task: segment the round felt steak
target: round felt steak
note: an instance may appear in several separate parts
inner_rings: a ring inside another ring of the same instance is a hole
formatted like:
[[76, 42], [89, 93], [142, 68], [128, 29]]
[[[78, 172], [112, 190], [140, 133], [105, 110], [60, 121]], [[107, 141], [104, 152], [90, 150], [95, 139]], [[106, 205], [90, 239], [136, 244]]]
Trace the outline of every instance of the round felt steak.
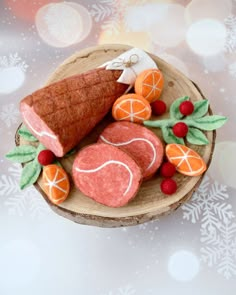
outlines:
[[98, 202], [111, 207], [119, 207], [124, 205], [134, 198], [138, 190], [142, 180], [142, 173], [140, 168], [136, 162], [127, 154], [118, 148], [104, 143], [98, 143], [86, 147], [78, 153], [73, 164], [72, 173], [75, 184], [82, 193]]
[[116, 122], [111, 124], [106, 128], [104, 130], [100, 136], [98, 142], [103, 142], [118, 147], [124, 151], [130, 154], [139, 165], [141, 167], [144, 179], [150, 178], [157, 170], [160, 166], [163, 160], [164, 150], [163, 145], [160, 139], [150, 130], [145, 127], [139, 125], [134, 123], [126, 122]]

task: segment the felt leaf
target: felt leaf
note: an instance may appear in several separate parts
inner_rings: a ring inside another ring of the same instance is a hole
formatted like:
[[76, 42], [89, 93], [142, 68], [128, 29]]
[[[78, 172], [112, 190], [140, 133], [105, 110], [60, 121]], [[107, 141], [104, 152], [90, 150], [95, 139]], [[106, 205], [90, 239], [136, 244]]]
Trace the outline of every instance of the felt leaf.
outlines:
[[185, 145], [184, 140], [181, 138], [176, 137], [173, 133], [172, 129], [167, 127], [168, 126], [164, 126], [163, 128], [162, 126], [162, 132], [164, 141], [169, 144], [171, 143], [175, 143]]
[[14, 162], [23, 163], [25, 163], [32, 160], [36, 157], [37, 151], [36, 153], [37, 149], [33, 146], [29, 145], [22, 145], [14, 148], [13, 150], [6, 154], [6, 158]]
[[39, 161], [35, 160], [25, 165], [22, 171], [20, 182], [20, 188], [23, 189], [35, 183], [37, 180], [40, 174], [42, 166], [37, 162]]
[[20, 129], [18, 130], [18, 134], [26, 140], [29, 141], [34, 142], [39, 140], [34, 136], [31, 133], [27, 128], [25, 125], [22, 125]]
[[192, 144], [199, 145], [205, 145], [209, 143], [208, 139], [207, 138], [203, 132], [196, 128], [190, 127], [189, 126], [188, 132], [186, 138], [187, 141]]
[[188, 119], [195, 119], [203, 117], [208, 111], [209, 105], [209, 101], [205, 99], [200, 101], [194, 102], [194, 110], [192, 114], [188, 116]]
[[176, 122], [176, 120], [170, 119], [164, 119], [162, 120], [148, 120], [143, 122], [144, 125], [150, 127], [156, 127], [161, 128], [166, 126], [167, 127], [172, 127]]
[[180, 113], [179, 108], [180, 104], [184, 101], [190, 100], [189, 99], [188, 95], [183, 97], [179, 98], [173, 102], [171, 106], [170, 107], [170, 116], [172, 119], [176, 119], [178, 120], [182, 118], [183, 116], [184, 115]]
[[224, 125], [227, 120], [227, 118], [223, 116], [215, 115], [211, 115], [213, 116], [206, 116], [201, 118], [195, 119], [187, 119], [182, 122], [184, 122], [189, 126], [198, 128], [202, 130], [211, 131], [219, 128]]

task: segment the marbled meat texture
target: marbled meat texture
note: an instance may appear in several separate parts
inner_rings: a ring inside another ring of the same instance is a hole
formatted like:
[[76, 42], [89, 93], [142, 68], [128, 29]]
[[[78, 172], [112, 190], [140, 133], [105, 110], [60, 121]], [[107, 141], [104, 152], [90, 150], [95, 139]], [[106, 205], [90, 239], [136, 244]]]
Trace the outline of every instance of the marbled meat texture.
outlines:
[[136, 162], [126, 153], [114, 146], [102, 143], [97, 143], [86, 147], [78, 153], [73, 164], [72, 173], [74, 182], [78, 189], [85, 195], [104, 205], [111, 207], [118, 207], [123, 206], [135, 197], [141, 184], [142, 178], [142, 173], [140, 168]]

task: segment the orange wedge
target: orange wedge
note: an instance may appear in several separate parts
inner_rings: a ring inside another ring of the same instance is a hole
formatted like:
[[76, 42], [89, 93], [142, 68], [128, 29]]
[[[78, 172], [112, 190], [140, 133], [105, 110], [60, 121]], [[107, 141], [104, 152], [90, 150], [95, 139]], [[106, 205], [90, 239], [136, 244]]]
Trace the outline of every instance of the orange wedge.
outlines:
[[58, 166], [59, 165], [51, 164], [53, 165], [48, 165], [43, 168], [43, 185], [44, 191], [48, 197], [51, 202], [55, 204], [59, 204], [63, 202], [67, 197], [69, 193], [70, 189], [70, 184], [68, 176], [64, 169]]
[[160, 70], [156, 69], [149, 69], [140, 73], [137, 77], [135, 83], [135, 92], [140, 95], [142, 95], [147, 101], [152, 102], [159, 98], [163, 89], [164, 83], [164, 79], [162, 74]]
[[171, 163], [175, 166], [177, 171], [182, 174], [189, 176], [197, 176], [202, 174], [206, 169], [206, 165], [204, 161], [198, 153], [191, 149], [183, 145], [177, 144], [168, 144], [166, 147], [166, 155], [170, 163]]
[[151, 114], [151, 109], [150, 105], [147, 100], [142, 97], [142, 96], [135, 94], [128, 94], [122, 96], [116, 100], [113, 106], [112, 111], [113, 118], [118, 121], [122, 120], [127, 121], [138, 123], [142, 123], [144, 120], [148, 120], [150, 118]]

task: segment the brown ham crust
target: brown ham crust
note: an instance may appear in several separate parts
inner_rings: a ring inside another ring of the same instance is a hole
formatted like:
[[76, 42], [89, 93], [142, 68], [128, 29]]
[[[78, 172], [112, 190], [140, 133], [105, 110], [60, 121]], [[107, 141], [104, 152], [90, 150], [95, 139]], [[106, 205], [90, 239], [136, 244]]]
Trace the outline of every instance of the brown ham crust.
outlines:
[[107, 114], [115, 100], [127, 90], [128, 85], [116, 82], [123, 71], [117, 70], [106, 70], [103, 68], [98, 68], [84, 73], [73, 76], [52, 84], [37, 91], [23, 99], [20, 104], [20, 110], [25, 124], [38, 139], [49, 149], [53, 151], [56, 156], [61, 157], [71, 149], [78, 144], [80, 140], [86, 136], [103, 117]]
[[144, 179], [149, 179], [157, 170], [160, 166], [163, 160], [164, 152], [163, 144], [156, 134], [147, 128], [138, 124], [122, 121], [124, 122], [116, 122], [111, 124], [106, 127], [100, 135], [98, 141], [116, 146], [131, 155], [133, 159], [137, 162], [142, 169]]
[[128, 154], [113, 146], [102, 143], [98, 143], [86, 147], [78, 153], [73, 163], [72, 172], [74, 182], [78, 189], [85, 195], [104, 205], [112, 207], [118, 207], [123, 206], [133, 199], [137, 193], [142, 180], [142, 175], [140, 167], [137, 164]]

